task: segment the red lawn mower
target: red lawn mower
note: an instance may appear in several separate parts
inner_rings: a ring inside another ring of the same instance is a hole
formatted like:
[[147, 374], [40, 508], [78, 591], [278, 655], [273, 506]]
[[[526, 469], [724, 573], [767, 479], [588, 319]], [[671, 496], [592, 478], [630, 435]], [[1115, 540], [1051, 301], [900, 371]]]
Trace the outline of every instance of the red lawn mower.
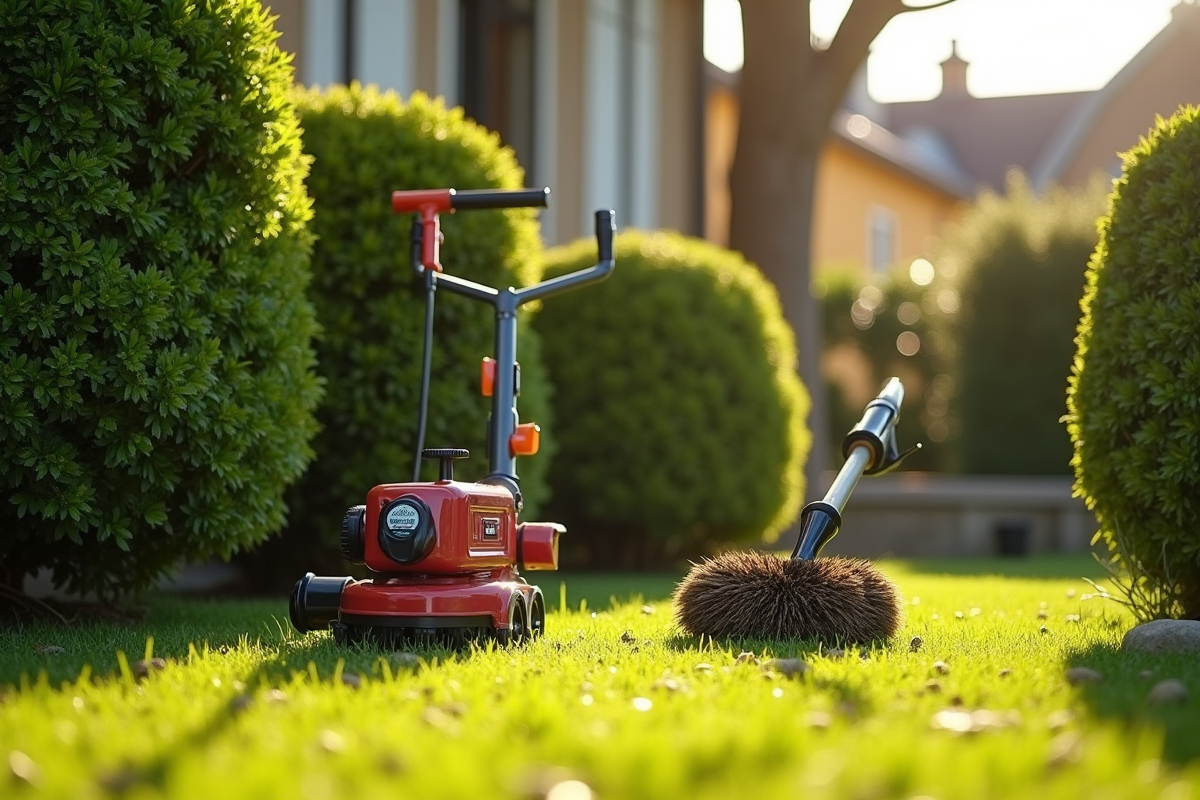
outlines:
[[[595, 226], [599, 255], [595, 266], [520, 289], [498, 289], [443, 273], [439, 262], [440, 212], [548, 206], [549, 189], [455, 191], [440, 189], [393, 192], [392, 205], [395, 213], [416, 213], [412, 230], [413, 270], [426, 288], [425, 328], [416, 457], [412, 482], [381, 484], [369, 490], [365, 505], [352, 506], [344, 516], [341, 533], [342, 553], [350, 563], [363, 564], [377, 576], [363, 580], [306, 574], [293, 589], [288, 610], [292, 624], [300, 633], [332, 627], [335, 640], [343, 645], [370, 640], [386, 646], [409, 642], [441, 642], [453, 645], [492, 636], [502, 644], [521, 643], [544, 632], [545, 604], [540, 589], [524, 581], [519, 572], [557, 569], [559, 537], [566, 529], [556, 522], [518, 522], [522, 502], [515, 458], [537, 453], [540, 428], [534, 423], [520, 423], [516, 407], [521, 372], [516, 360], [517, 308], [524, 304], [605, 279], [615, 266], [612, 248], [614, 217], [612, 210], [596, 211]], [[434, 297], [438, 287], [491, 304], [495, 310], [495, 353], [482, 364], [482, 393], [492, 398], [487, 430], [488, 475], [476, 483], [454, 480], [453, 462], [470, 454], [464, 449], [424, 449], [431, 362]], [[423, 457], [440, 461], [438, 481], [419, 482], [419, 468]]]

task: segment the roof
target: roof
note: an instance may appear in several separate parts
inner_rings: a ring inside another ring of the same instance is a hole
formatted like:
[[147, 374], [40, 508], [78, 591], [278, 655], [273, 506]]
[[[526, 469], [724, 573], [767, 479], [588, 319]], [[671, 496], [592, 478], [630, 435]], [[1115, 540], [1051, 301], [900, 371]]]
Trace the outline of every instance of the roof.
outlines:
[[895, 168], [919, 179], [953, 196], [963, 199], [972, 199], [976, 193], [977, 182], [934, 149], [898, 136], [860, 114], [855, 114], [843, 109], [836, 113], [831, 123], [831, 133], [854, 148], [886, 162]]
[[942, 95], [930, 101], [887, 104], [885, 108], [889, 127], [907, 137], [936, 134], [945, 144], [962, 170], [997, 192], [1004, 192], [1007, 172], [1014, 167], [1029, 171], [1051, 144], [1056, 134], [1092, 93], [1075, 92], [1011, 97], [977, 98], [967, 94]]

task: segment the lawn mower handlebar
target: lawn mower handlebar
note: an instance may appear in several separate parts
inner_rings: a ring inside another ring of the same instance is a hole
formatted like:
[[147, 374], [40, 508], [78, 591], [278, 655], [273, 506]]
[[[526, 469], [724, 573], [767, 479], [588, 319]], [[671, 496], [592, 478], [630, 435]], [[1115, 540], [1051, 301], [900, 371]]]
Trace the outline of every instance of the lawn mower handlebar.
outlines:
[[543, 208], [549, 206], [550, 188], [507, 190], [457, 190], [451, 189], [409, 190], [394, 191], [392, 195], [393, 211], [397, 213], [418, 212], [451, 212], [457, 210], [468, 210], [536, 207]]

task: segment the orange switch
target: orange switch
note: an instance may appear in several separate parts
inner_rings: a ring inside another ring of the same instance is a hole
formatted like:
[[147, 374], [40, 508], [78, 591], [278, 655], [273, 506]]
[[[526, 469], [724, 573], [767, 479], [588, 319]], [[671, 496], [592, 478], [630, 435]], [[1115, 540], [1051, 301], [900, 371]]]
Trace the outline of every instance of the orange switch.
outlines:
[[481, 367], [481, 392], [484, 397], [492, 397], [496, 370], [496, 364], [495, 360], [489, 357], [483, 357]]
[[513, 456], [525, 456], [537, 454], [540, 443], [540, 427], [534, 423], [525, 423], [517, 426], [510, 439], [510, 451]]

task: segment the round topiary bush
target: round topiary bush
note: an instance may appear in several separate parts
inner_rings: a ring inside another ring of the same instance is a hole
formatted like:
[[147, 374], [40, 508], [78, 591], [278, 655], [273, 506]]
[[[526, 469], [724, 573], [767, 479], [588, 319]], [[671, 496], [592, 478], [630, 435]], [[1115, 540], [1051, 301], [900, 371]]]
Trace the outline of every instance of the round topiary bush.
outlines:
[[[314, 206], [313, 282], [310, 293], [324, 332], [317, 344], [319, 368], [327, 392], [318, 416], [323, 429], [314, 441], [316, 459], [289, 496], [288, 534], [254, 560], [289, 584], [306, 569], [339, 568], [338, 533], [345, 508], [361, 503], [373, 485], [411, 480], [415, 452], [426, 292], [411, 270], [409, 239], [412, 216], [392, 213], [390, 197], [393, 190], [429, 188], [521, 188], [524, 177], [512, 151], [500, 145], [498, 137], [465, 117], [461, 108], [450, 109], [418, 92], [405, 103], [394, 93], [356, 85], [297, 93], [306, 152], [314, 158], [307, 184]], [[467, 447], [472, 457], [455, 468], [463, 479], [486, 476], [485, 431], [491, 400], [480, 395], [480, 361], [494, 350], [494, 311], [489, 305], [444, 291], [437, 292], [434, 343], [426, 447]], [[540, 278], [541, 248], [534, 209], [466, 212], [442, 215], [441, 261], [448, 273], [493, 286], [522, 286]], [[546, 495], [545, 474], [555, 446], [548, 411], [548, 391], [535, 336], [527, 324], [517, 336], [522, 370], [521, 417], [544, 425], [539, 454], [518, 461], [527, 519]], [[437, 462], [426, 464], [423, 478], [436, 478]], [[267, 578], [256, 568], [258, 586]]]
[[[553, 518], [567, 524], [570, 535], [564, 539], [564, 559], [592, 566], [642, 566], [665, 563], [682, 556], [696, 558], [725, 544], [772, 539], [796, 518], [803, 494], [803, 465], [811, 439], [804, 425], [809, 400], [795, 371], [795, 345], [772, 286], [738, 254], [673, 233], [624, 232], [615, 241], [617, 268], [606, 282], [546, 300], [536, 319], [555, 392], [555, 416], [560, 448], [551, 477]], [[547, 252], [547, 275], [556, 275], [590, 266], [596, 260], [595, 241], [585, 240]]]
[[1124, 170], [1111, 195], [1108, 215], [1101, 222], [1101, 238], [1088, 269], [1077, 341], [1077, 353], [1069, 390], [1067, 426], [1073, 443], [1076, 489], [1094, 511], [1117, 568], [1124, 571], [1126, 598], [1142, 619], [1170, 616], [1200, 617], [1200, 431], [1200, 184], [1195, 177], [1195, 165], [1200, 162], [1200, 109], [1191, 106], [1163, 122], [1125, 156]]
[[306, 167], [289, 92], [293, 71], [258, 0], [128, 3], [0, 2], [0, 573], [15, 587], [26, 572], [52, 567], [55, 580], [72, 589], [114, 595], [146, 585], [178, 560], [225, 556], [278, 530], [284, 518], [283, 491], [308, 462], [319, 390], [310, 340], [317, 328], [304, 291], [309, 279], [309, 204], [302, 182]]
[[1096, 221], [1103, 212], [1104, 191], [1099, 184], [1080, 190], [1053, 189], [1038, 195], [1021, 178], [1010, 180], [1005, 196], [985, 194], [948, 235], [933, 263], [942, 271], [953, 270], [953, 279], [946, 282], [960, 296], [961, 310], [949, 319], [948, 337], [956, 343], [957, 396], [953, 404], [959, 424], [958, 467], [968, 474], [1069, 475], [1072, 444], [1060, 422], [1064, 409], [1064, 396], [1073, 358], [1080, 296], [1089, 257], [1097, 242]]

